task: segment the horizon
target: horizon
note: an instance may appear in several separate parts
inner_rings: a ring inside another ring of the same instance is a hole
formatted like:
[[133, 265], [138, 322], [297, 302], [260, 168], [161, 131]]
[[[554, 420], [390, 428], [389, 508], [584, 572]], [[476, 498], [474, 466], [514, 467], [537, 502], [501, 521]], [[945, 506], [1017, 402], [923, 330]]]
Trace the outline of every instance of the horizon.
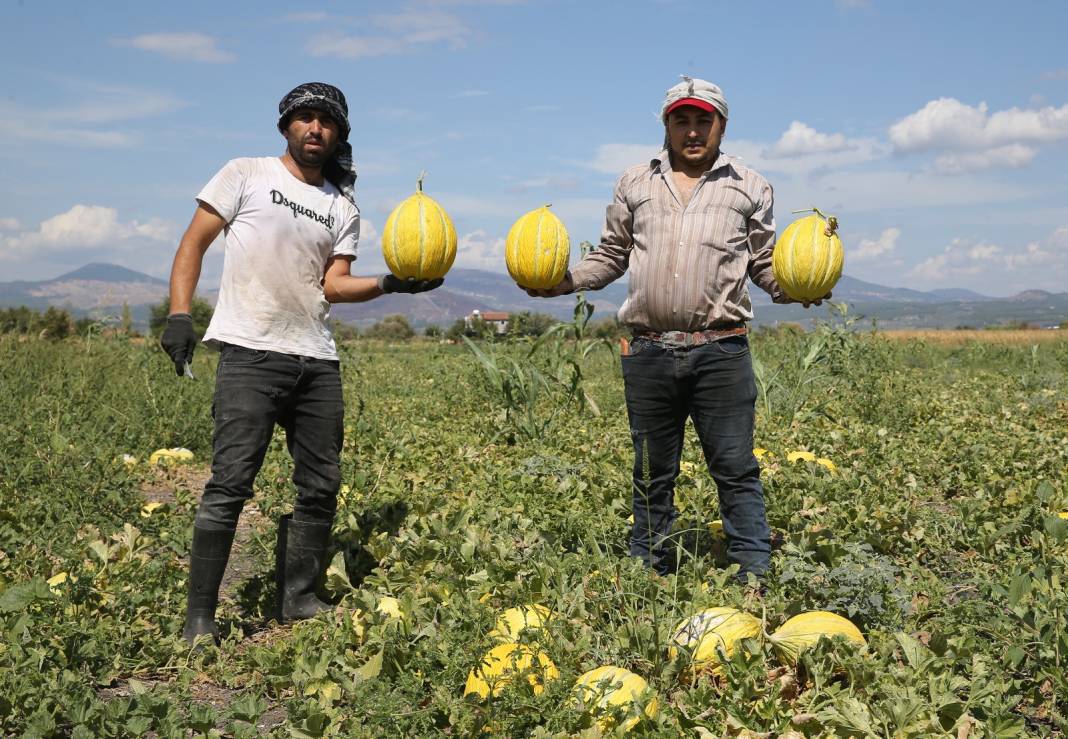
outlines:
[[[426, 192], [450, 212], [460, 238], [456, 266], [504, 273], [502, 240], [516, 217], [549, 201], [572, 235], [572, 263], [582, 240], [596, 242], [615, 179], [658, 149], [663, 131], [655, 114], [664, 91], [684, 73], [712, 80], [726, 91], [731, 117], [723, 148], [767, 176], [775, 189], [778, 232], [794, 218], [790, 211], [815, 206], [839, 217], [849, 277], [897, 289], [966, 289], [993, 297], [1035, 289], [1059, 292], [1068, 279], [1068, 68], [1057, 33], [1068, 25], [1068, 5], [1031, 7], [1025, 28], [1006, 24], [996, 3], [953, 0], [919, 10], [880, 0], [830, 0], [777, 8], [774, 18], [758, 7], [670, 0], [572, 5], [555, 0], [411, 0], [385, 12], [371, 3], [323, 3], [318, 11], [296, 13], [281, 3], [118, 8], [71, 5], [59, 14], [29, 4], [9, 9], [3, 48], [6, 134], [0, 213], [0, 267], [7, 280], [45, 281], [85, 262], [106, 261], [166, 280], [178, 239], [193, 211], [195, 194], [227, 159], [281, 154], [274, 106], [289, 87], [320, 78], [340, 85], [349, 101], [363, 230], [355, 274], [383, 273], [379, 230], [393, 206], [413, 192], [419, 171], [427, 169]], [[759, 29], [760, 45], [775, 54], [708, 52], [670, 32], [675, 21], [715, 28], [716, 39], [737, 36], [737, 29]], [[208, 251], [203, 281], [216, 284], [221, 270], [221, 242]], [[798, 38], [834, 40], [792, 55]], [[997, 45], [976, 45], [976, 38], [999, 38]], [[210, 11], [211, 25], [193, 19]], [[45, 37], [53, 53], [39, 53]]]
[[[983, 299], [1000, 300], [1011, 299], [1023, 294], [1032, 293], [1043, 293], [1051, 295], [1068, 295], [1068, 291], [1051, 291], [1038, 288], [1027, 288], [1008, 294], [1001, 295], [988, 293], [983, 293], [966, 288], [955, 287], [935, 288], [927, 290], [917, 290], [913, 288], [893, 286], [862, 279], [843, 273], [841, 279], [857, 282], [865, 286], [895, 290], [911, 290], [930, 295], [955, 292], [967, 293]], [[120, 264], [105, 262], [89, 262], [52, 277], [39, 280], [25, 280], [3, 281], [0, 285], [16, 282], [56, 282], [72, 276], [87, 269], [103, 267], [131, 272], [138, 276], [166, 283], [167, 280]], [[498, 276], [507, 276], [506, 273], [474, 267], [454, 267], [451, 271], [463, 271], [476, 272]], [[202, 280], [197, 289], [198, 293], [218, 291], [218, 283], [207, 285]], [[629, 275], [625, 275], [613, 284], [625, 283]], [[749, 284], [751, 293], [755, 287], [750, 280]], [[955, 302], [960, 299], [953, 299], [948, 302]], [[600, 291], [589, 291], [595, 293]]]

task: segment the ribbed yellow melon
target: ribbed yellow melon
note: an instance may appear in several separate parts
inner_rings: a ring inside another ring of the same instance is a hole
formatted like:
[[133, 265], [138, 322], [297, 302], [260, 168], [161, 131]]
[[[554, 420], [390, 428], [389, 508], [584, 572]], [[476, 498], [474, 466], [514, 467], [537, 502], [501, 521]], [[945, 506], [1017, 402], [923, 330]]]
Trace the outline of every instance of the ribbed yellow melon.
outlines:
[[658, 698], [648, 696], [649, 686], [644, 678], [623, 668], [607, 665], [590, 670], [579, 677], [572, 692], [573, 700], [580, 708], [592, 715], [603, 733], [611, 732], [616, 726], [617, 707], [621, 709], [624, 717], [618, 725], [623, 732], [629, 731], [637, 725], [642, 717], [639, 710], [645, 700], [644, 714], [651, 719], [658, 714]]
[[773, 251], [772, 267], [775, 279], [787, 296], [798, 301], [811, 301], [822, 298], [830, 292], [841, 276], [844, 257], [841, 241], [836, 232], [838, 224], [835, 217], [828, 218], [814, 208], [814, 214], [798, 219], [789, 225], [778, 240]]
[[692, 654], [692, 666], [696, 669], [710, 667], [714, 670], [718, 669], [721, 660], [718, 650], [722, 648], [727, 657], [731, 656], [739, 641], [758, 636], [761, 632], [761, 621], [751, 615], [733, 608], [717, 607], [704, 610], [679, 623], [674, 630], [669, 648], [669, 659], [675, 659], [679, 654], [679, 647], [686, 647]]
[[194, 459], [194, 455], [190, 450], [180, 447], [174, 448], [165, 448], [154, 451], [149, 458], [149, 465], [161, 464], [165, 465], [178, 464], [192, 462]]
[[553, 616], [552, 612], [545, 606], [538, 604], [509, 608], [502, 613], [496, 621], [494, 629], [490, 632], [490, 636], [499, 641], [517, 641], [524, 630], [541, 630]]
[[517, 674], [524, 673], [535, 694], [543, 693], [545, 683], [559, 677], [559, 672], [555, 665], [545, 653], [525, 645], [512, 642], [499, 645], [490, 650], [469, 673], [465, 687], [464, 695], [474, 694], [483, 698], [499, 695]]
[[420, 280], [438, 279], [445, 276], [455, 260], [457, 243], [456, 231], [449, 216], [439, 204], [422, 191], [423, 176], [419, 177], [416, 193], [399, 204], [387, 218], [382, 237], [383, 254], [387, 265], [394, 276], [403, 279], [412, 278]]
[[800, 614], [789, 619], [778, 629], [769, 636], [769, 640], [778, 653], [787, 661], [794, 663], [804, 650], [814, 645], [823, 637], [830, 638], [839, 635], [858, 645], [866, 645], [865, 639], [857, 627], [848, 619], [827, 611], [814, 611]]
[[509, 273], [516, 283], [525, 288], [540, 289], [553, 287], [562, 280], [567, 270], [569, 258], [569, 236], [562, 222], [545, 205], [522, 216], [513, 224], [506, 238], [506, 265]]

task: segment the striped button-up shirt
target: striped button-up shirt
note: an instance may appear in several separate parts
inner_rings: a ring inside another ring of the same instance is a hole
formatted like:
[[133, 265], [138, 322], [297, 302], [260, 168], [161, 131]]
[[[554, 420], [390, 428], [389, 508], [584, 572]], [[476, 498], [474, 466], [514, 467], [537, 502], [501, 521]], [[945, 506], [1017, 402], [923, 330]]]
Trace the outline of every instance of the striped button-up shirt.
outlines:
[[773, 278], [771, 265], [775, 236], [772, 188], [763, 176], [743, 165], [739, 159], [721, 153], [710, 170], [698, 182], [687, 203], [674, 183], [668, 151], [663, 151], [648, 164], [631, 167], [618, 180], [599, 245], [569, 271], [576, 290], [597, 290], [630, 271], [629, 294], [618, 315], [620, 321], [637, 331], [699, 330], [747, 321], [754, 317], [746, 282], [748, 276], [777, 302], [789, 302]]

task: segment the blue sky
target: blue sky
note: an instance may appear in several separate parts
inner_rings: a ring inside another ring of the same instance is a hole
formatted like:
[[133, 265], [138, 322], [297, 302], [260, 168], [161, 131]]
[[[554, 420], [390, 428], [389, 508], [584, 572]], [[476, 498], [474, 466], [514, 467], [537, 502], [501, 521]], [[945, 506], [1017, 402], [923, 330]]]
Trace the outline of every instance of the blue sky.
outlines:
[[[164, 278], [200, 187], [230, 157], [281, 155], [284, 143], [275, 129], [277, 100], [294, 85], [315, 79], [336, 84], [348, 95], [353, 143], [361, 173], [356, 192], [366, 225], [355, 273], [383, 272], [379, 231], [392, 207], [412, 191], [421, 169], [429, 171], [424, 188], [450, 212], [461, 238], [457, 265], [503, 271], [503, 238], [512, 222], [526, 211], [550, 202], [577, 242], [597, 239], [617, 174], [656, 151], [663, 135], [656, 114], [664, 91], [686, 73], [721, 85], [732, 113], [723, 147], [763, 173], [775, 188], [779, 230], [793, 218], [789, 211], [815, 205], [840, 217], [848, 274], [884, 284], [919, 288], [966, 287], [999, 296], [1030, 288], [1068, 290], [1068, 54], [1063, 43], [1068, 2], [914, 2], [882, 0], [811, 0], [806, 2], [413, 0], [395, 3], [147, 2], [8, 2], [0, 13], [0, 137], [0, 279], [46, 279], [91, 261], [111, 261]], [[220, 271], [222, 248], [210, 249], [203, 283], [214, 286]]]

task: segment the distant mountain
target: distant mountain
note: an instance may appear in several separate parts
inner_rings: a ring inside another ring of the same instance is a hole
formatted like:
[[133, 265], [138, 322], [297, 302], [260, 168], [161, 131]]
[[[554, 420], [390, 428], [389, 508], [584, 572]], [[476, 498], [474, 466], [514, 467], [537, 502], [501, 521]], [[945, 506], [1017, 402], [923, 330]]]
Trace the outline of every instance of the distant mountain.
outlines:
[[66, 308], [76, 315], [104, 316], [117, 314], [124, 304], [129, 305], [136, 323], [147, 322], [148, 307], [161, 301], [169, 292], [168, 284], [163, 280], [113, 264], [91, 263], [50, 280], [0, 283], [0, 307], [11, 307], [23, 305], [40, 310], [53, 306]]
[[167, 285], [166, 281], [117, 265], [102, 263], [89, 263], [75, 270], [48, 281], [55, 283], [75, 280], [104, 282], [109, 283], [149, 283], [159, 285]]
[[[980, 326], [1018, 322], [1052, 325], [1068, 321], [1068, 294], [1029, 290], [1007, 298], [995, 298], [963, 289], [917, 290], [889, 287], [843, 275], [834, 290], [833, 301], [849, 303], [851, 314], [883, 327], [933, 327]], [[445, 326], [475, 310], [527, 311], [548, 313], [560, 319], [570, 319], [576, 301], [570, 296], [548, 299], [530, 298], [505, 274], [458, 267], [450, 271], [441, 289], [418, 295], [389, 295], [366, 303], [333, 305], [331, 318], [364, 326], [396, 312], [405, 315], [417, 326], [433, 324]], [[50, 280], [0, 283], [0, 307], [24, 305], [40, 310], [52, 305], [66, 308], [76, 315], [116, 316], [124, 303], [130, 306], [135, 322], [145, 325], [150, 307], [168, 294], [167, 282], [117, 265], [92, 263]], [[750, 284], [756, 326], [784, 322], [810, 323], [827, 315], [825, 308], [805, 309], [798, 305], [773, 305], [765, 292]], [[595, 319], [614, 315], [626, 298], [628, 286], [625, 277], [601, 290], [587, 293], [587, 299], [595, 306]], [[215, 290], [200, 290], [201, 294], [213, 302]]]

